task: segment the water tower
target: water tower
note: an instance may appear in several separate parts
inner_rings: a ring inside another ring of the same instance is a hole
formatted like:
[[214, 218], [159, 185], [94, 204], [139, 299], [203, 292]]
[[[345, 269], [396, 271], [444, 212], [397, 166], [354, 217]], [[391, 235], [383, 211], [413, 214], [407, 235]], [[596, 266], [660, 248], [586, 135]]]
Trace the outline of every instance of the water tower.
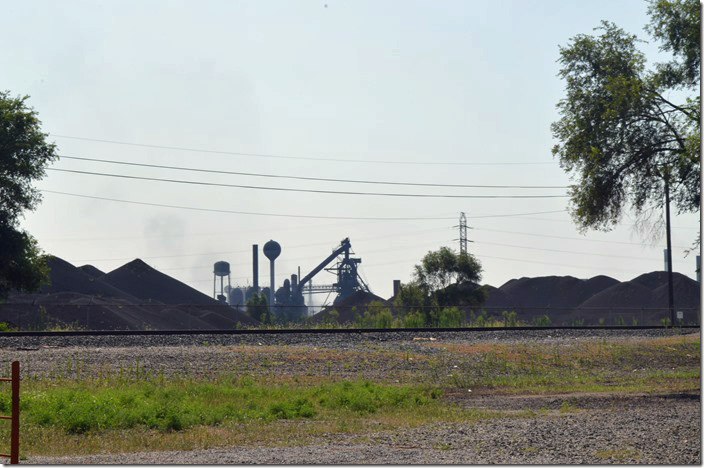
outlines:
[[281, 252], [281, 248], [280, 244], [275, 241], [271, 240], [264, 244], [263, 248], [263, 252], [266, 257], [270, 260], [270, 278], [269, 299], [269, 303], [270, 311], [274, 304], [275, 280], [275, 259], [279, 256]]
[[[224, 285], [224, 277], [227, 276], [228, 280], [228, 290], [232, 289], [231, 288], [230, 281], [230, 263], [223, 261], [219, 261], [214, 264], [214, 290], [213, 297], [219, 301], [225, 303], [227, 302], [225, 294]], [[220, 290], [220, 294], [216, 296], [216, 283], [217, 277], [220, 277], [221, 286]]]

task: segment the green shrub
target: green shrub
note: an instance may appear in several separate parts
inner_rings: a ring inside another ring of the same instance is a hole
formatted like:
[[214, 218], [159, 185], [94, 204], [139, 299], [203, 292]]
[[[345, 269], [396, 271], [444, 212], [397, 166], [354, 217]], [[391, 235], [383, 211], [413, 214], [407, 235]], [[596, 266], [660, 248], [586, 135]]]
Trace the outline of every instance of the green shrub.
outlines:
[[391, 328], [394, 323], [394, 319], [390, 309], [386, 307], [379, 301], [371, 301], [368, 305], [359, 323], [360, 328]]
[[506, 327], [514, 327], [518, 326], [517, 313], [514, 311], [503, 311], [502, 313], [502, 317], [503, 325]]
[[374, 413], [383, 408], [394, 408], [418, 406], [427, 404], [434, 397], [428, 391], [420, 390], [409, 387], [398, 387], [384, 386], [365, 381], [360, 382], [343, 382], [323, 386], [319, 391], [318, 403], [325, 408], [337, 410], [347, 410], [357, 413]]
[[408, 314], [404, 317], [401, 320], [402, 327], [407, 328], [421, 328], [425, 326], [425, 322], [423, 314], [420, 312], [413, 312]]
[[462, 312], [456, 307], [447, 307], [442, 309], [438, 312], [437, 317], [436, 325], [441, 328], [447, 328], [460, 327], [462, 324]]
[[305, 398], [299, 398], [292, 402], [276, 403], [270, 406], [268, 412], [276, 419], [285, 419], [308, 418], [312, 418], [316, 413], [310, 401]]
[[535, 326], [542, 327], [546, 327], [550, 326], [551, 322], [549, 316], [544, 314], [545, 315], [543, 315], [539, 317], [535, 317], [533, 320]]
[[488, 322], [487, 312], [482, 309], [476, 317], [473, 311], [470, 312], [469, 321], [469, 325], [472, 327], [477, 327], [481, 328], [487, 326]]

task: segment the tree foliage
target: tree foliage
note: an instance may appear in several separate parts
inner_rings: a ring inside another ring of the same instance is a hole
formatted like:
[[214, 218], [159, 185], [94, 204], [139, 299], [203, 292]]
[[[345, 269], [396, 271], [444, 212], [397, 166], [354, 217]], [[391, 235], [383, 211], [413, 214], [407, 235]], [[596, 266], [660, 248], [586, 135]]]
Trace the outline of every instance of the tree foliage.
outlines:
[[36, 290], [48, 277], [48, 267], [35, 239], [26, 232], [18, 228], [23, 212], [36, 209], [41, 199], [39, 192], [31, 185], [45, 176], [45, 167], [57, 158], [55, 145], [46, 142], [47, 135], [41, 131], [41, 124], [35, 111], [27, 106], [27, 96], [14, 98], [7, 92], [0, 91], [0, 299], [5, 298], [11, 290], [30, 291]]
[[475, 305], [483, 303], [485, 296], [483, 289], [479, 287], [478, 283], [481, 279], [482, 268], [480, 262], [470, 254], [458, 253], [447, 247], [442, 247], [438, 250], [428, 252], [422, 259], [420, 264], [415, 266], [414, 277], [414, 282], [425, 291], [427, 296], [431, 297], [434, 303], [440, 307], [467, 304]]
[[414, 279], [420, 284], [432, 291], [444, 289], [453, 284], [457, 284], [469, 281], [476, 283], [481, 280], [481, 265], [475, 257], [469, 254], [458, 254], [448, 247], [442, 247], [436, 251], [429, 251], [423, 258], [420, 265], [415, 265]]
[[686, 92], [699, 87], [700, 25], [699, 3], [695, 0], [660, 0], [650, 3], [651, 22], [646, 29], [656, 39], [662, 43], [661, 49], [674, 55], [672, 61], [656, 65], [655, 70], [646, 70], [646, 56], [638, 49], [639, 39], [634, 35], [628, 34], [611, 22], [602, 21], [598, 36], [576, 35], [566, 47], [560, 47], [561, 78], [566, 82], [566, 97], [556, 105], [562, 117], [552, 125], [552, 133], [559, 142], [553, 149], [562, 166], [577, 182], [570, 188], [570, 210], [577, 225], [583, 230], [590, 228], [607, 230], [617, 224], [624, 209], [632, 206], [638, 215], [648, 208], [658, 208], [663, 205], [665, 182], [669, 184], [672, 202], [680, 213], [698, 211], [700, 203], [700, 96], [685, 97]]
[[258, 292], [254, 291], [246, 302], [246, 313], [252, 318], [262, 324], [267, 324], [271, 323], [271, 318], [266, 294], [262, 292]]

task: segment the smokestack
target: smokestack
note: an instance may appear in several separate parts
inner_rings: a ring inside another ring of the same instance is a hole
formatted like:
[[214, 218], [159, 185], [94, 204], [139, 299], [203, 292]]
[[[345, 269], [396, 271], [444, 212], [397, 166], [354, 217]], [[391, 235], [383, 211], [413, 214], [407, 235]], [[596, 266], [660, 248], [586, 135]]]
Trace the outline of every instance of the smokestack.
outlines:
[[400, 290], [401, 281], [399, 280], [393, 280], [393, 295], [394, 297], [397, 296]]
[[291, 290], [294, 291], [297, 286], [298, 282], [298, 277], [296, 274], [292, 274], [291, 277]]
[[255, 292], [259, 292], [258, 277], [258, 245], [254, 243], [252, 247], [253, 269], [253, 288]]

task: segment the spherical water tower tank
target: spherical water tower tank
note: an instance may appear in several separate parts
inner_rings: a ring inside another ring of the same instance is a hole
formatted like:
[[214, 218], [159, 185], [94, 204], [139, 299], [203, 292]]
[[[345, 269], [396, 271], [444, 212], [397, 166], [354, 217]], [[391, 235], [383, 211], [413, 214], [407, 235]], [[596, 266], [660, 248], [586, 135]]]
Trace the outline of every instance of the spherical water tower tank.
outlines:
[[217, 276], [222, 276], [220, 277], [228, 276], [230, 273], [230, 265], [228, 262], [224, 261], [219, 261], [214, 264], [214, 274]]
[[274, 261], [281, 253], [281, 247], [279, 243], [275, 241], [271, 240], [265, 243], [263, 247], [263, 251], [265, 255], [270, 261]]

